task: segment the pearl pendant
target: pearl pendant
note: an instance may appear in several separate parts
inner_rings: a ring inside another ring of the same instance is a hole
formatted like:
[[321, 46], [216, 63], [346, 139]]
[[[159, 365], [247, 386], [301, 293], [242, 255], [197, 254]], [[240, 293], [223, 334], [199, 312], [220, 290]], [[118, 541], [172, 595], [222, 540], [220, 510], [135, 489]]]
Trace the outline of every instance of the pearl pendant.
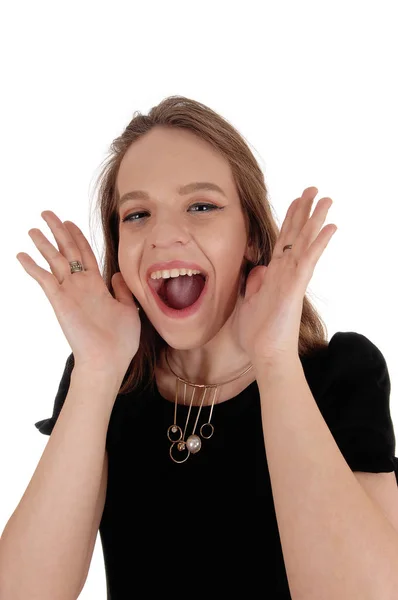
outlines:
[[201, 446], [201, 440], [199, 436], [195, 435], [190, 435], [192, 436], [189, 436], [186, 442], [186, 445], [189, 451], [194, 454], [198, 452], [200, 450]]

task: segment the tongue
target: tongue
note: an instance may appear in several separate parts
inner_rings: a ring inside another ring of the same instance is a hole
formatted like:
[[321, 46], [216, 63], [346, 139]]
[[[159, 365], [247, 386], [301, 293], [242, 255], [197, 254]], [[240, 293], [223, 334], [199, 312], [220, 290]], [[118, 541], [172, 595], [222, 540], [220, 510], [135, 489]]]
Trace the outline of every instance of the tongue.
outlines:
[[205, 284], [203, 277], [197, 274], [191, 276], [187, 275], [166, 279], [162, 290], [162, 296], [167, 302], [170, 307], [176, 309], [183, 309], [193, 304], [199, 297]]

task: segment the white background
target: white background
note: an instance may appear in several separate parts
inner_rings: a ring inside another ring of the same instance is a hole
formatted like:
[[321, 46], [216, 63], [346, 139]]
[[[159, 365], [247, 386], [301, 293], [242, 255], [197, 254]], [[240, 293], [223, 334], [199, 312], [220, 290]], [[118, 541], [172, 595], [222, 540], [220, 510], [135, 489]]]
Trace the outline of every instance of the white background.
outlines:
[[[50, 415], [69, 347], [50, 304], [38, 283], [26, 273], [15, 254], [26, 251], [40, 266], [50, 269], [26, 232], [36, 226], [54, 243], [54, 238], [39, 213], [51, 209], [63, 220], [74, 220], [90, 240], [98, 259], [102, 243], [99, 227], [91, 228], [92, 214], [91, 187], [112, 140], [120, 134], [137, 110], [145, 113], [166, 96], [180, 94], [203, 102], [229, 120], [247, 138], [263, 170], [280, 227], [290, 203], [308, 186], [317, 186], [320, 196], [330, 196], [334, 202], [326, 221], [339, 227], [317, 265], [308, 290], [326, 322], [330, 338], [336, 331], [356, 331], [365, 335], [380, 348], [388, 364], [392, 386], [391, 415], [398, 432], [397, 295], [397, 155], [398, 123], [396, 3], [392, 1], [274, 2], [82, 2], [12, 2], [4, 3], [0, 23], [1, 77], [1, 257], [2, 373], [0, 457], [1, 463], [0, 526], [2, 530], [23, 495], [48, 440], [33, 424]], [[82, 599], [105, 600], [107, 590], [99, 535]]]

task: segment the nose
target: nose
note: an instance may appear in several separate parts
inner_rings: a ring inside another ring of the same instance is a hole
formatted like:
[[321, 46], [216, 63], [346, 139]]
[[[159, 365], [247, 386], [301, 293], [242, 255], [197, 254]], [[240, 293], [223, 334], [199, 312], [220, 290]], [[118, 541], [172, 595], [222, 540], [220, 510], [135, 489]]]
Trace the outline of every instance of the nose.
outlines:
[[176, 243], [186, 245], [189, 241], [190, 237], [186, 228], [180, 221], [176, 215], [171, 213], [165, 216], [163, 212], [162, 216], [156, 218], [152, 217], [153, 221], [148, 234], [148, 243], [154, 247], [163, 248], [172, 246]]

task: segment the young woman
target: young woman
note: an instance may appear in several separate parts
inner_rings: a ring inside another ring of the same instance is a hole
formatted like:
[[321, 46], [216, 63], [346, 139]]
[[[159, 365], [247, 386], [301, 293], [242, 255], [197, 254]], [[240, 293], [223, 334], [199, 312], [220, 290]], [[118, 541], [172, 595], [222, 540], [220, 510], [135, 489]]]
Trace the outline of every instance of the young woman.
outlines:
[[39, 283], [53, 307], [71, 349], [57, 393], [52, 417], [35, 423], [40, 432], [51, 436], [28, 488], [5, 529], [0, 548], [0, 567], [4, 597], [77, 598], [84, 585], [99, 529], [104, 554], [108, 599], [145, 598], [155, 594], [254, 597], [315, 600], [358, 598], [391, 600], [398, 587], [398, 462], [389, 405], [390, 381], [386, 362], [380, 350], [360, 332], [336, 332], [328, 343], [326, 328], [305, 293], [314, 270], [337, 228], [334, 224], [322, 227], [333, 200], [321, 197], [310, 215], [318, 189], [310, 186], [290, 206], [280, 232], [274, 220], [263, 175], [247, 143], [227, 121], [201, 103], [179, 96], [167, 98], [146, 115], [137, 114], [115, 141], [99, 179], [99, 208], [105, 241], [104, 263], [101, 271], [87, 239], [72, 221], [62, 222], [51, 210], [41, 214], [57, 240], [57, 250], [37, 228], [29, 231], [35, 245], [48, 262], [52, 273], [40, 268], [25, 252], [17, 255], [24, 269]]

